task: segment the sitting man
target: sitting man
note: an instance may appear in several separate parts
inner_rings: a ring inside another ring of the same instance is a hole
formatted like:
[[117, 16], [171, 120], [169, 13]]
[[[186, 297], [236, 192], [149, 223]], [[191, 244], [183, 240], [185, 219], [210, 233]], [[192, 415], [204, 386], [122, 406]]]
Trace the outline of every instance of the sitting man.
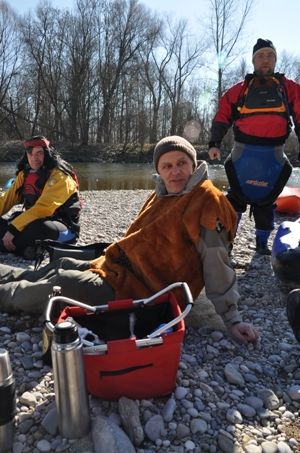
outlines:
[[[110, 300], [126, 298], [138, 299], [147, 297], [177, 281], [183, 281], [188, 284], [195, 299], [205, 286], [207, 297], [214, 303], [216, 310], [223, 318], [232, 335], [241, 342], [255, 341], [258, 337], [258, 332], [249, 324], [243, 322], [237, 308], [239, 298], [235, 273], [230, 264], [228, 252], [235, 233], [237, 220], [235, 212], [225, 195], [214, 186], [207, 176], [207, 164], [201, 160], [198, 166], [196, 151], [188, 141], [178, 136], [171, 136], [160, 140], [154, 150], [154, 164], [158, 173], [155, 192], [150, 195], [123, 238], [110, 245], [104, 255], [90, 262], [76, 260], [72, 258], [61, 258], [36, 271], [20, 269], [0, 264], [0, 310], [10, 312], [18, 310], [35, 313], [43, 311], [54, 285], [61, 286], [63, 296], [73, 298], [91, 305], [105, 304]], [[182, 295], [178, 293], [178, 302], [183, 305]]]
[[[28, 259], [34, 259], [34, 248], [35, 240], [50, 239], [66, 242], [74, 242], [79, 234], [79, 218], [80, 206], [77, 180], [71, 166], [60, 157], [44, 136], [36, 136], [24, 142], [24, 153], [17, 166], [16, 178], [10, 188], [0, 195], [0, 251], [5, 253], [12, 252]], [[2, 217], [18, 204], [23, 204], [23, 209], [14, 212], [7, 218]]]

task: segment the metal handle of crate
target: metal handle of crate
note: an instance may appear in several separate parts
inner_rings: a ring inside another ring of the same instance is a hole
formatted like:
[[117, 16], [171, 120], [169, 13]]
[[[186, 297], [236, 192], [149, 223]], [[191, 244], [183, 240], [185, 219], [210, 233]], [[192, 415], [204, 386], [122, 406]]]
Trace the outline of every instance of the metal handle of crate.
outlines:
[[164, 294], [170, 292], [175, 289], [181, 288], [185, 291], [184, 292], [187, 304], [189, 304], [193, 305], [193, 298], [188, 285], [186, 282], [177, 282], [172, 284], [171, 284], [159, 291], [153, 295], [147, 298], [133, 301], [134, 304], [147, 304], [153, 301]]
[[[184, 291], [187, 303], [187, 305], [183, 312], [177, 317], [160, 327], [156, 330], [148, 335], [147, 334], [147, 338], [152, 339], [159, 336], [178, 323], [187, 316], [187, 315], [190, 311], [192, 307], [194, 302], [193, 301], [192, 294], [191, 294], [189, 286], [184, 282], [179, 282], [171, 285], [161, 291], [159, 295], [161, 295], [176, 288], [181, 287]], [[157, 292], [156, 297], [158, 297], [158, 293]]]
[[[171, 284], [147, 298], [133, 300], [132, 303], [134, 305], [145, 305], [149, 304], [157, 299], [161, 296], [175, 289], [182, 288], [184, 292], [187, 304], [188, 305], [193, 305], [194, 301], [188, 285], [186, 282], [177, 282], [172, 284]], [[110, 305], [107, 304], [103, 305], [99, 305], [92, 308], [95, 308], [97, 313], [100, 312], [104, 312], [109, 310], [109, 306]]]
[[97, 311], [97, 307], [86, 304], [76, 300], [59, 295], [57, 296], [50, 297], [45, 313], [45, 323], [51, 332], [53, 332], [55, 327], [51, 319], [51, 315], [53, 308], [54, 304], [57, 302], [62, 302], [66, 304], [67, 305], [77, 306], [78, 307], [83, 308], [91, 312], [91, 313], [95, 313]]
[[[149, 297], [144, 299], [134, 300], [132, 304], [137, 305], [142, 304], [147, 305], [161, 296], [175, 289], [182, 288], [184, 292], [187, 304], [186, 308], [179, 316], [147, 336], [147, 338], [153, 338], [158, 336], [165, 331], [169, 329], [186, 317], [188, 313], [193, 305], [193, 298], [189, 287], [186, 282], [176, 282], [166, 287], [153, 295]], [[54, 330], [54, 325], [51, 320], [51, 315], [54, 303], [58, 302], [62, 302], [66, 304], [83, 308], [92, 313], [96, 313], [100, 311], [107, 311], [109, 307], [108, 305], [104, 305], [92, 306], [76, 300], [66, 297], [59, 295], [57, 295], [50, 297], [45, 313], [45, 323], [51, 332], [55, 331]]]

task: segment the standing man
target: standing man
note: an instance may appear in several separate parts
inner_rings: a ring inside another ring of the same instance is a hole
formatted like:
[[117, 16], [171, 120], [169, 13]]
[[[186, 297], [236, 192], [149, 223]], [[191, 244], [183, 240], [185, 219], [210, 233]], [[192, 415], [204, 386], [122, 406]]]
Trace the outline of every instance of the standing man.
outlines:
[[256, 251], [263, 255], [271, 255], [267, 244], [270, 234], [274, 227], [274, 202], [284, 187], [292, 171], [292, 167], [284, 152], [284, 144], [291, 130], [292, 122], [292, 117], [296, 134], [300, 142], [300, 85], [279, 73], [274, 73], [277, 56], [276, 50], [271, 40], [259, 39], [253, 48], [253, 56], [252, 60], [254, 68], [253, 74], [247, 74], [244, 80], [236, 84], [225, 92], [220, 100], [218, 110], [213, 120], [209, 145], [209, 159], [220, 159], [220, 148], [222, 140], [232, 124], [235, 142], [232, 150], [225, 162], [225, 168], [230, 186], [227, 197], [239, 215], [239, 219], [249, 203], [251, 213], [254, 217], [256, 232]]

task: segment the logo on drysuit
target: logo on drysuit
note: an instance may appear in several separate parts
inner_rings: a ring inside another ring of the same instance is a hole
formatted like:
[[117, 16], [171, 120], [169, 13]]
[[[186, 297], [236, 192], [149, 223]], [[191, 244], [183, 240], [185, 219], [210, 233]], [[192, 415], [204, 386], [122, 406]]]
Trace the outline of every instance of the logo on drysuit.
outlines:
[[253, 186], [264, 187], [268, 187], [268, 182], [266, 181], [260, 181], [256, 179], [255, 180], [251, 179], [247, 179], [249, 180], [246, 180], [246, 184], [248, 184]]

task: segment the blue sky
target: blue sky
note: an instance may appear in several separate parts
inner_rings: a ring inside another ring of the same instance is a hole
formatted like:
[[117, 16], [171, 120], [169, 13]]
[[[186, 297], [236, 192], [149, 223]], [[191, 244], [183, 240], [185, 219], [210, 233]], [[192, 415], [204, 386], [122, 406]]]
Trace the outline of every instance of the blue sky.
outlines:
[[[284, 3], [272, 0], [254, 0], [255, 2], [252, 12], [251, 18], [247, 26], [247, 42], [250, 46], [249, 53], [245, 56], [250, 59], [253, 45], [256, 41], [258, 37], [271, 39], [275, 45], [279, 54], [284, 50], [296, 56], [300, 56], [300, 36], [299, 29], [300, 7], [300, 0], [285, 0]], [[171, 13], [176, 16], [186, 17], [196, 26], [207, 13], [209, 4], [209, 0], [139, 0], [152, 10], [165, 13]], [[15, 10], [22, 14], [34, 9], [38, 4], [40, 0], [6, 0]], [[49, 0], [49, 3], [56, 7], [65, 8], [72, 8], [75, 3], [75, 0]]]

